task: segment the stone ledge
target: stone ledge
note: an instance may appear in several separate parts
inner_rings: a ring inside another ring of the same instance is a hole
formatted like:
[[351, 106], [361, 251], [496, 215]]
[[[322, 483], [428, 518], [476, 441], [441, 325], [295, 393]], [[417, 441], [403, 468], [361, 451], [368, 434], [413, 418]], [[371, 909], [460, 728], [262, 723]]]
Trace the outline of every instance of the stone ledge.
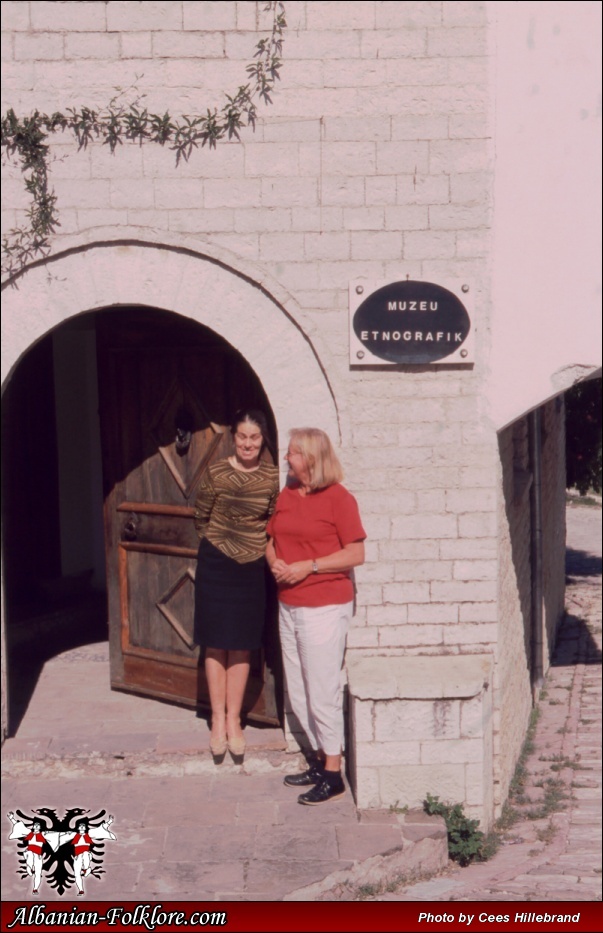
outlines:
[[[147, 777], [160, 776], [178, 777], [216, 773], [216, 764], [207, 747], [187, 753], [180, 750], [159, 751], [154, 742], [146, 749], [129, 747], [121, 753], [113, 753], [97, 748], [77, 753], [77, 743], [63, 744], [53, 755], [48, 746], [49, 742], [38, 740], [7, 739], [3, 745], [1, 775], [5, 779], [32, 779], [36, 778], [55, 779], [100, 776], [106, 775]], [[284, 753], [282, 748], [268, 747], [259, 748], [249, 744], [243, 763], [236, 763], [228, 754], [220, 765], [220, 773], [243, 773], [247, 774], [280, 772], [284, 773], [295, 768], [302, 770], [305, 764], [301, 755], [293, 759]]]
[[443, 817], [429, 814], [421, 809], [418, 808], [410, 810], [402, 816], [399, 817], [401, 825], [402, 834], [404, 838], [410, 841], [417, 842], [428, 838], [430, 839], [445, 840], [447, 845], [447, 838], [448, 834], [445, 821]]
[[347, 660], [348, 687], [351, 695], [361, 700], [468, 698], [479, 695], [490, 686], [493, 662], [491, 655], [417, 657], [390, 656], [386, 657], [356, 657], [352, 655]]

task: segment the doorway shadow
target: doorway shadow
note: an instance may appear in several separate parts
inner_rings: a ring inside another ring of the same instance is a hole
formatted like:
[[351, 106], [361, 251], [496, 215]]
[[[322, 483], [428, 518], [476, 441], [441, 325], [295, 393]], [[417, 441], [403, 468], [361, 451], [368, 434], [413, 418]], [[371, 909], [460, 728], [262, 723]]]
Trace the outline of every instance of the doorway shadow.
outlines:
[[[568, 578], [590, 576], [594, 577], [602, 575], [603, 569], [603, 560], [601, 556], [578, 549], [566, 548], [566, 573]], [[571, 578], [566, 581], [571, 583]]]
[[[602, 658], [601, 652], [589, 628], [587, 618], [579, 612], [578, 607], [574, 604], [573, 611], [565, 613], [558, 630], [555, 648], [551, 662], [551, 666], [566, 666], [572, 664], [600, 665]], [[600, 587], [603, 564], [602, 556], [586, 551], [567, 547], [566, 552], [566, 588], [579, 583], [583, 587]]]
[[565, 614], [558, 630], [556, 644], [551, 663], [552, 667], [566, 666], [579, 664], [590, 665], [600, 665], [602, 661], [602, 654], [588, 627], [587, 620], [574, 612]]
[[106, 594], [92, 592], [48, 601], [45, 606], [34, 603], [14, 610], [14, 617], [7, 626], [7, 664], [9, 672], [8, 706], [9, 712], [8, 733], [11, 737], [17, 733], [35, 690], [45, 664], [51, 659], [67, 651], [108, 640]]

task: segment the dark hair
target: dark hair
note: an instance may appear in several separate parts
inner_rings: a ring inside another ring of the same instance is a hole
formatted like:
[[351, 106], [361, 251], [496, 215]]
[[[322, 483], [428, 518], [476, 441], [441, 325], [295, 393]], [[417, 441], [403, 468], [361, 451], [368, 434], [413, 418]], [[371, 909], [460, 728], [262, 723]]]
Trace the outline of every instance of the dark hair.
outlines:
[[242, 408], [237, 411], [232, 420], [230, 429], [233, 437], [236, 434], [238, 427], [241, 423], [248, 422], [257, 426], [260, 430], [263, 439], [260, 454], [267, 448], [270, 454], [274, 457], [273, 445], [271, 441], [267, 419], [263, 411], [253, 408]]

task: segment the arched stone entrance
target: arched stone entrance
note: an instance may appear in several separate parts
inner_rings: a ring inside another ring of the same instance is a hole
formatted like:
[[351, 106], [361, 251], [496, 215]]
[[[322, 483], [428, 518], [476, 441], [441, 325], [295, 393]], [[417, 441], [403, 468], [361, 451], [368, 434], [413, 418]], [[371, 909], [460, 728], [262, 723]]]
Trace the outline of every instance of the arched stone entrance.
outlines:
[[242, 354], [260, 379], [273, 408], [279, 436], [285, 440], [289, 428], [310, 422], [324, 428], [335, 440], [339, 438], [338, 415], [326, 373], [294, 302], [278, 284], [258, 275], [252, 279], [249, 269], [227, 264], [224, 255], [216, 256], [180, 247], [147, 242], [137, 239], [80, 245], [34, 265], [3, 291], [2, 385], [21, 356], [49, 330], [72, 317], [97, 308], [139, 305], [160, 308], [197, 321], [211, 328]]
[[[172, 247], [130, 241], [117, 243], [99, 243], [66, 252], [29, 269], [17, 282], [17, 287], [4, 291], [3, 385], [9, 385], [16, 366], [49, 331], [68, 321], [111, 307], [116, 321], [133, 305], [158, 308], [202, 325], [239, 352], [259, 378], [271, 406], [279, 439], [286, 445], [288, 428], [303, 423], [317, 423], [338, 438], [337, 417], [331, 391], [312, 345], [290, 311], [273, 299], [265, 287], [217, 259]], [[7, 724], [6, 696], [3, 692], [3, 729]]]

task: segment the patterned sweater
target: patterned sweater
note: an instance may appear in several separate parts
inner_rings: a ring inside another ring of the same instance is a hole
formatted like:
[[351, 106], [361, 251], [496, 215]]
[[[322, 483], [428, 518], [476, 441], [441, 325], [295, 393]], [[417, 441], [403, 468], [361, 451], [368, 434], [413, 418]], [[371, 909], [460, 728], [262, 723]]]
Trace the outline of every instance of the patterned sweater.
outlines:
[[200, 538], [204, 537], [224, 554], [240, 563], [247, 563], [261, 558], [265, 553], [267, 539], [265, 531], [268, 519], [274, 510], [278, 489], [278, 468], [262, 460], [257, 470], [248, 472], [234, 469], [228, 460], [222, 460], [211, 465], [205, 473], [199, 488], [195, 506], [195, 527]]

